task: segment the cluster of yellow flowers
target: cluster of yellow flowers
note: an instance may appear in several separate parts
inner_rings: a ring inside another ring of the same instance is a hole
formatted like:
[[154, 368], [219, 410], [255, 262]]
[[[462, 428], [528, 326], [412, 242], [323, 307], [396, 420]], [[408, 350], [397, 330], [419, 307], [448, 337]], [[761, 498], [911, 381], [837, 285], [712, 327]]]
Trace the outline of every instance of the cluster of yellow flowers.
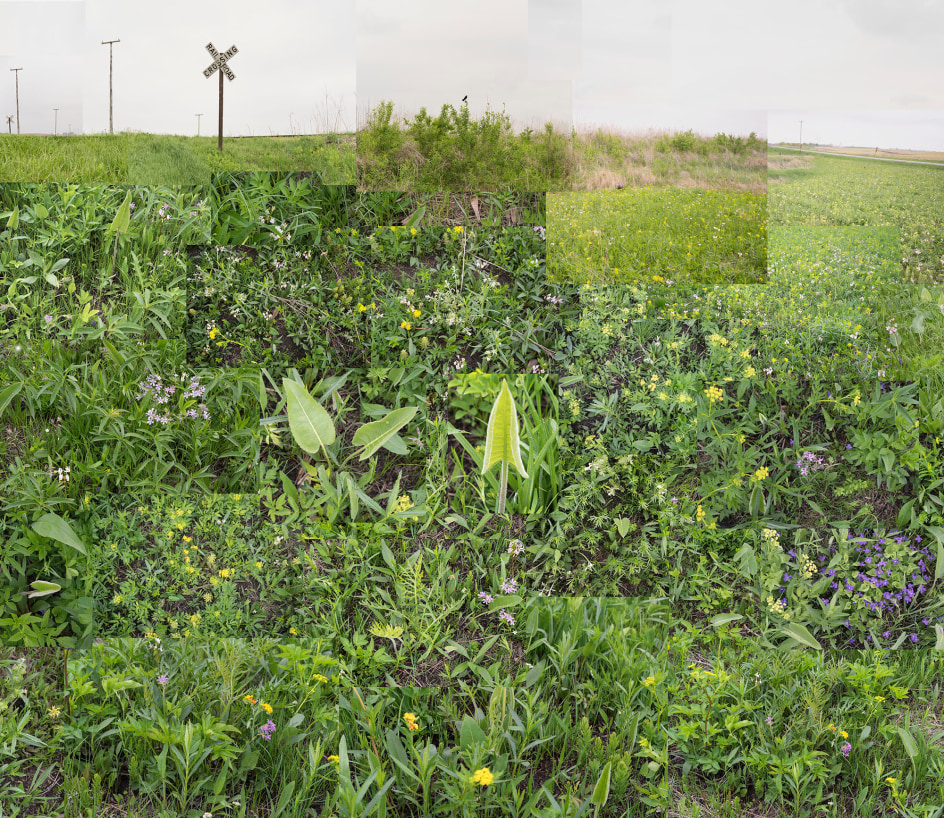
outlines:
[[470, 780], [474, 784], [479, 784], [484, 787], [494, 783], [494, 777], [488, 768], [482, 768], [475, 771]]
[[766, 600], [770, 611], [773, 613], [779, 614], [784, 616], [784, 618], [789, 618], [789, 614], [785, 613], [787, 607], [785, 602], [781, 600], [774, 600], [773, 596], [768, 596]]
[[418, 731], [420, 727], [418, 723], [417, 718], [414, 713], [410, 712], [411, 713], [405, 713], [403, 717], [407, 724], [408, 729], [412, 732]]
[[258, 702], [254, 696], [250, 694], [248, 694], [242, 698], [247, 704], [254, 705], [256, 704], [270, 716], [273, 712], [273, 707], [269, 704], [265, 702]]
[[710, 405], [723, 399], [723, 391], [719, 388], [715, 386], [712, 386], [705, 390], [705, 393], [709, 400]]
[[765, 467], [760, 467], [752, 476], [752, 478], [755, 482], [759, 482], [765, 479], [769, 476], [769, 470]]

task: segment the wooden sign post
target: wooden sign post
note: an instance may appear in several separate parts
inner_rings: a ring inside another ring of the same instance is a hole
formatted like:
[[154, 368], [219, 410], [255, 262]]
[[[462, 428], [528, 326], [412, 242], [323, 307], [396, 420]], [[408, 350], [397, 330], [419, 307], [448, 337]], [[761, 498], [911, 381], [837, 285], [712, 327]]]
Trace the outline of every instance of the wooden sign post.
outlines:
[[203, 72], [206, 78], [211, 77], [214, 72], [219, 70], [219, 125], [218, 148], [222, 152], [223, 126], [223, 80], [224, 74], [230, 82], [236, 77], [227, 64], [228, 60], [239, 51], [234, 44], [227, 51], [221, 54], [215, 48], [211, 42], [205, 46], [215, 61]]

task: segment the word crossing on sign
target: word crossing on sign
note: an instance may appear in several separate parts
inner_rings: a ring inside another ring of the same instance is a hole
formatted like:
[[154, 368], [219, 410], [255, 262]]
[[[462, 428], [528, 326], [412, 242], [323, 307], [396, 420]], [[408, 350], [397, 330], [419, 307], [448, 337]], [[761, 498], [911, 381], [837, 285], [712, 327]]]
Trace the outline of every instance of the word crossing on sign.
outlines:
[[228, 80], [233, 80], [235, 75], [227, 64], [228, 60], [239, 52], [235, 45], [231, 46], [228, 50], [221, 54], [217, 51], [211, 42], [206, 45], [206, 48], [213, 58], [214, 62], [202, 72], [207, 79], [217, 70], [221, 70]]
[[235, 44], [222, 54], [217, 51], [211, 42], [206, 45], [207, 50], [213, 58], [213, 63], [203, 71], [205, 78], [211, 77], [214, 72], [219, 70], [219, 121], [218, 150], [222, 152], [223, 126], [223, 76], [231, 81], [236, 77], [226, 62], [239, 52]]

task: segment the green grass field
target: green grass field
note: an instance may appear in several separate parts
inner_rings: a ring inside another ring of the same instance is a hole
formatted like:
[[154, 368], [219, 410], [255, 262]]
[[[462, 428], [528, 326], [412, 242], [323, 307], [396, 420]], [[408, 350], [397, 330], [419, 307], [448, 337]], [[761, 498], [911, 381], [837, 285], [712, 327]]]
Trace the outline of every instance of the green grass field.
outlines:
[[326, 184], [348, 184], [354, 182], [354, 149], [352, 135], [226, 138], [222, 154], [217, 151], [217, 137], [191, 137], [122, 133], [123, 134], [60, 137], [0, 135], [0, 182], [71, 182], [162, 185], [207, 185], [213, 173], [228, 171], [302, 171], [318, 173]]
[[[9, 815], [274, 818], [511, 816], [547, 818], [760, 815], [779, 818], [940, 817], [944, 796], [944, 600], [944, 389], [937, 361], [944, 338], [944, 203], [937, 169], [771, 154], [767, 224], [758, 192], [646, 187], [544, 196], [522, 193], [404, 194], [325, 185], [309, 174], [221, 172], [202, 188], [71, 184], [0, 184], [0, 805]], [[740, 251], [751, 259], [742, 280], [718, 274]], [[553, 244], [573, 241], [552, 279]]]
[[664, 187], [553, 194], [548, 195], [548, 268], [551, 279], [600, 285], [630, 282], [660, 282], [681, 287], [719, 283], [758, 283], [766, 280], [766, 196], [749, 193]]

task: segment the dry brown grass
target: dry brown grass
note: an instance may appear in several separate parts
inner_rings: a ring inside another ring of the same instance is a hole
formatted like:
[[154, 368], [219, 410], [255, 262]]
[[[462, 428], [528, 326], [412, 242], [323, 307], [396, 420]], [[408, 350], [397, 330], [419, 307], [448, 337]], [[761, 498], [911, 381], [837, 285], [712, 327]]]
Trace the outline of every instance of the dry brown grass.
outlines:
[[[744, 155], [736, 155], [727, 151], [712, 151], [706, 156], [691, 151], [659, 150], [659, 140], [675, 135], [672, 131], [654, 130], [643, 132], [615, 128], [605, 129], [586, 129], [575, 130], [573, 139], [574, 169], [574, 190], [614, 189], [622, 187], [667, 186], [745, 191], [760, 193], [766, 192], [766, 152], [760, 151]], [[710, 140], [711, 135], [695, 134], [699, 139]]]
[[770, 170], [803, 169], [808, 169], [812, 167], [812, 158], [806, 157], [786, 156], [770, 155], [767, 159], [767, 166]]

